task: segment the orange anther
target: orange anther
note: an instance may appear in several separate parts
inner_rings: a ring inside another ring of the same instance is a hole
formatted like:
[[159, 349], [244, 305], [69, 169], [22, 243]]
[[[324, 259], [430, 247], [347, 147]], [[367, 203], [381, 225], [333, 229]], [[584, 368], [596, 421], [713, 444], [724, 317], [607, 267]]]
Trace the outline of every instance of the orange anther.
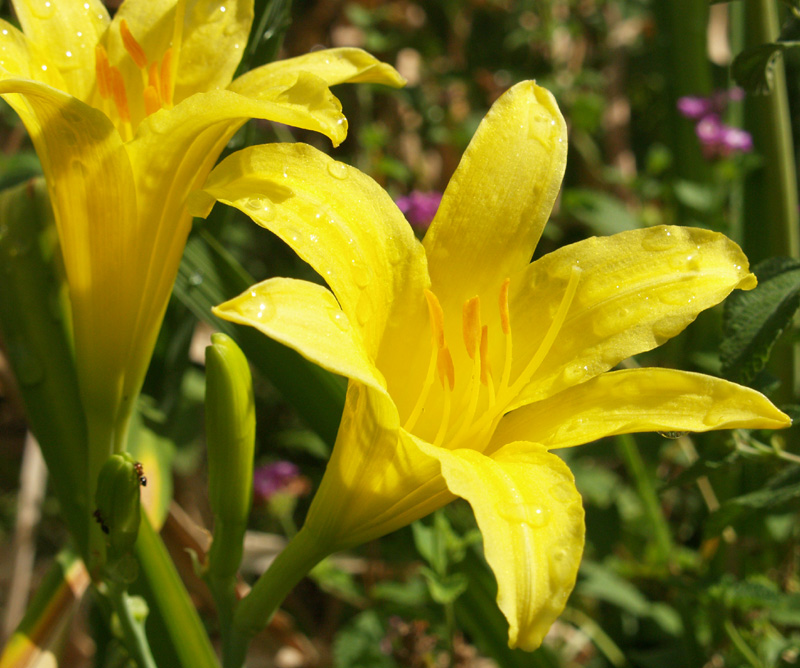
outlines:
[[147, 67], [147, 58], [145, 52], [136, 40], [130, 30], [127, 21], [123, 18], [120, 22], [120, 32], [125, 49], [139, 68], [143, 70]]
[[160, 72], [159, 65], [156, 61], [150, 64], [148, 71], [148, 85], [153, 87], [158, 92], [160, 100], [161, 93], [160, 88], [161, 84], [160, 79]]
[[470, 299], [464, 303], [462, 315], [463, 337], [467, 351], [471, 359], [475, 360], [480, 344], [481, 331], [480, 308], [480, 300], [477, 296]]
[[172, 108], [173, 100], [174, 72], [173, 69], [173, 50], [170, 46], [165, 52], [161, 62], [160, 75], [160, 95], [163, 105], [168, 108]]
[[426, 289], [424, 292], [428, 305], [432, 333], [438, 349], [441, 350], [445, 347], [444, 328], [444, 316], [443, 311], [438, 299], [434, 293]]
[[508, 277], [500, 287], [499, 302], [501, 325], [504, 334], [508, 335], [510, 332], [510, 320], [508, 298], [510, 280]]
[[485, 386], [487, 386], [491, 375], [491, 368], [488, 355], [488, 326], [484, 325], [481, 330], [480, 349], [480, 362], [481, 366], [480, 377], [481, 383]]
[[150, 115], [161, 109], [160, 99], [157, 91], [153, 86], [149, 85], [143, 90], [143, 97], [146, 115]]
[[445, 346], [439, 350], [437, 361], [437, 368], [440, 381], [444, 389], [446, 379], [451, 391], [454, 389], [455, 380], [454, 365], [453, 360], [448, 348]]
[[131, 119], [127, 99], [124, 81], [120, 71], [115, 67], [111, 66], [109, 67], [111, 90], [119, 118], [123, 122], [130, 122]]
[[96, 57], [96, 69], [98, 92], [103, 99], [108, 99], [111, 95], [111, 81], [110, 66], [106, 50], [102, 45], [97, 45], [95, 49]]

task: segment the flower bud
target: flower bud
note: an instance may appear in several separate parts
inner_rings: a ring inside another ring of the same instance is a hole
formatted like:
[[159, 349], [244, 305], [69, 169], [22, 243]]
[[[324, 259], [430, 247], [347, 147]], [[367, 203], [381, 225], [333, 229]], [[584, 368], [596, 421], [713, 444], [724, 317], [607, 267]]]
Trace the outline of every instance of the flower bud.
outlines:
[[107, 537], [110, 557], [116, 560], [131, 551], [135, 544], [141, 519], [140, 500], [140, 475], [137, 469], [137, 463], [127, 452], [110, 456], [100, 470], [95, 498], [97, 508], [94, 513], [94, 517]]
[[252, 494], [255, 433], [255, 412], [251, 376], [246, 358], [234, 341], [225, 334], [212, 334], [212, 345], [206, 348], [206, 388], [205, 407], [209, 478], [209, 499], [214, 519], [214, 539], [209, 556], [209, 577], [230, 577], [236, 574], [241, 560], [244, 534], [250, 510]]

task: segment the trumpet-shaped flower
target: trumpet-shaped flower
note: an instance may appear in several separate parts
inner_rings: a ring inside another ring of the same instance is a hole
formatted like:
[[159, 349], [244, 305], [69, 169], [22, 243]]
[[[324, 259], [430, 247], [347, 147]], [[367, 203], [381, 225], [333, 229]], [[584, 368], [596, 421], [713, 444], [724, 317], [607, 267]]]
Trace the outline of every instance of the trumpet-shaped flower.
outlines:
[[231, 136], [249, 118], [268, 119], [324, 133], [337, 145], [346, 135], [346, 122], [328, 86], [345, 82], [380, 82], [401, 86], [402, 78], [389, 66], [356, 49], [333, 49], [263, 66], [232, 80], [247, 42], [253, 18], [253, 0], [126, 0], [111, 20], [101, 0], [13, 0], [22, 31], [0, 20], [0, 93], [22, 118], [41, 160], [54, 209], [70, 292], [79, 383], [89, 425], [95, 456], [102, 463], [110, 449], [122, 449], [131, 406], [140, 389], [191, 224], [184, 202], [189, 191], [201, 185]]
[[566, 161], [566, 126], [550, 93], [528, 81], [502, 95], [481, 124], [450, 183], [424, 242], [419, 243], [389, 196], [367, 176], [300, 144], [248, 148], [222, 161], [189, 206], [206, 213], [215, 199], [237, 207], [287, 242], [318, 271], [331, 288], [285, 278], [267, 280], [215, 309], [221, 317], [257, 328], [328, 369], [350, 378], [344, 412], [332, 456], [303, 529], [330, 550], [351, 546], [395, 530], [460, 496], [471, 504], [484, 537], [485, 556], [498, 579], [498, 603], [510, 623], [509, 644], [535, 649], [564, 605], [575, 581], [584, 540], [583, 508], [570, 471], [551, 450], [628, 432], [786, 427], [790, 420], [762, 395], [750, 389], [704, 375], [665, 369], [610, 370], [624, 359], [657, 346], [680, 332], [703, 310], [718, 303], [735, 288], [750, 289], [757, 284], [740, 249], [723, 235], [697, 228], [657, 227], [582, 241], [530, 261], [559, 189]]

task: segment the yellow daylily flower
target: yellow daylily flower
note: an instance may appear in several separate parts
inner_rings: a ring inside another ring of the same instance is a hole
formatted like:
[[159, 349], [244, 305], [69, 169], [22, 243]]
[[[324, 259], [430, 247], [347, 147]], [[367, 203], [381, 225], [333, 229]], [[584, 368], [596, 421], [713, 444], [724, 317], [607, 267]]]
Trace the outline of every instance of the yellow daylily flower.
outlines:
[[184, 206], [187, 194], [202, 183], [225, 145], [248, 118], [267, 119], [321, 132], [337, 144], [346, 136], [347, 123], [329, 86], [346, 82], [376, 82], [399, 86], [404, 82], [395, 70], [357, 49], [332, 49], [266, 65], [231, 81], [247, 42], [253, 18], [253, 0], [126, 0], [111, 20], [101, 0], [13, 0], [22, 31], [0, 20], [0, 93], [22, 118], [40, 158], [52, 198], [70, 292], [79, 383], [89, 423], [95, 458], [102, 462], [110, 449], [123, 449], [131, 407], [140, 389], [192, 221]]
[[722, 301], [734, 288], [751, 289], [757, 283], [740, 248], [721, 234], [693, 228], [656, 227], [578, 242], [529, 262], [560, 188], [567, 152], [565, 123], [550, 92], [524, 81], [502, 95], [482, 122], [449, 185], [427, 236], [420, 244], [390, 197], [369, 177], [304, 145], [255, 146], [230, 156], [217, 167], [189, 205], [203, 215], [217, 200], [237, 207], [283, 239], [326, 280], [330, 288], [284, 277], [268, 280], [214, 309], [223, 318], [255, 327], [327, 369], [350, 378], [344, 412], [332, 456], [302, 531], [333, 551], [384, 535], [461, 496], [471, 504], [484, 538], [485, 554], [499, 584], [498, 603], [510, 623], [509, 644], [531, 650], [538, 647], [574, 586], [584, 541], [583, 508], [570, 470], [551, 450], [625, 432], [787, 427], [791, 420], [755, 390], [707, 376], [664, 369], [610, 370], [622, 360], [655, 347], [682, 331], [701, 311]]

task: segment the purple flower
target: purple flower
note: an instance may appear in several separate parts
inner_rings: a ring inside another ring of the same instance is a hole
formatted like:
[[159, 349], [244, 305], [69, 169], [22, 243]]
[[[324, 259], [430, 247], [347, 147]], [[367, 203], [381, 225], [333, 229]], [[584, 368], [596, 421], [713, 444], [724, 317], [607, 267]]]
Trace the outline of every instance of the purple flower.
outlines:
[[750, 152], [753, 148], [753, 143], [752, 136], [746, 131], [739, 128], [724, 126], [721, 141], [721, 146], [731, 152]]
[[438, 208], [442, 198], [442, 194], [437, 192], [424, 193], [420, 191], [414, 190], [407, 196], [401, 197], [396, 200], [396, 204], [406, 217], [411, 225], [425, 230], [430, 224], [434, 217]]
[[740, 88], [734, 88], [727, 91], [718, 91], [707, 97], [686, 96], [679, 99], [677, 105], [679, 112], [684, 116], [696, 121], [695, 130], [706, 158], [712, 160], [726, 157], [736, 152], [750, 152], [753, 148], [752, 136], [744, 130], [726, 125], [722, 122], [720, 117], [730, 101], [738, 101], [743, 99], [744, 91]]
[[290, 462], [286, 461], [279, 461], [261, 466], [255, 469], [253, 477], [253, 491], [255, 498], [263, 502], [267, 501], [276, 493], [283, 489], [290, 482], [299, 476], [299, 471], [297, 466]]
[[709, 98], [690, 96], [680, 97], [677, 103], [678, 110], [684, 117], [695, 120], [700, 119], [708, 115], [712, 110], [712, 104]]

